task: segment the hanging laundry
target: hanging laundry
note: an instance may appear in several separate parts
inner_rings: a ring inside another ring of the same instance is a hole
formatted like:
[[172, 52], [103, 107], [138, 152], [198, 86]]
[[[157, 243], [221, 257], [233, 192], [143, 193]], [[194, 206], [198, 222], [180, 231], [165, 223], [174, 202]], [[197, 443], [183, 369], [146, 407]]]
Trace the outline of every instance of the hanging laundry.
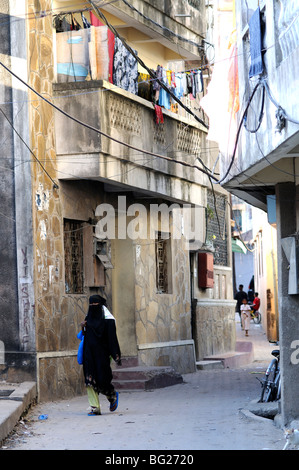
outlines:
[[138, 95], [138, 65], [137, 61], [133, 55], [127, 50], [120, 39], [116, 37], [115, 40], [114, 61], [113, 64], [113, 83], [118, 86], [134, 94]]
[[55, 15], [53, 19], [53, 25], [56, 30], [56, 33], [59, 33], [69, 31], [71, 30], [71, 25], [66, 15]]
[[237, 42], [236, 31], [232, 32], [229, 43], [230, 56], [228, 74], [229, 89], [228, 106], [228, 111], [232, 113], [234, 119], [236, 114], [239, 110], [240, 103], [239, 100], [239, 84], [238, 65]]
[[249, 22], [250, 51], [251, 59], [251, 64], [249, 72], [249, 79], [257, 75], [262, 75], [264, 68], [262, 54], [262, 38], [261, 25], [260, 10], [259, 6], [253, 14]]
[[109, 63], [110, 63], [108, 47], [108, 30], [107, 26], [90, 26], [90, 35], [89, 50], [90, 60], [91, 76], [92, 80], [109, 80]]
[[192, 90], [192, 95], [193, 99], [196, 99], [198, 92], [199, 94], [202, 90], [202, 85], [200, 79], [199, 74], [197, 71], [193, 71], [191, 72]]
[[158, 64], [155, 74], [158, 80], [154, 80], [153, 83], [153, 92], [154, 94], [153, 99], [156, 104], [159, 100], [160, 91], [161, 87], [159, 82], [157, 81], [160, 80], [161, 82], [162, 78], [162, 71], [163, 67], [159, 65]]
[[86, 29], [90, 28], [91, 25], [86, 18], [83, 13], [84, 12], [81, 12], [81, 16], [84, 29], [85, 28]]
[[190, 72], [187, 72], [186, 74], [187, 94], [192, 94], [192, 78]]
[[185, 95], [186, 95], [187, 84], [186, 79], [186, 74], [184, 73], [178, 72], [180, 73], [175, 73], [176, 85], [175, 92], [176, 96], [180, 99]]
[[79, 24], [75, 18], [73, 14], [71, 14], [71, 30], [74, 31], [79, 31], [81, 28]]
[[153, 101], [153, 90], [151, 78], [149, 74], [139, 73], [138, 74], [138, 96], [139, 96], [149, 101]]
[[80, 81], [84, 81], [89, 73], [90, 68], [89, 61], [89, 30], [82, 29], [79, 31], [73, 31], [61, 32], [56, 34], [57, 62], [57, 75], [58, 82]]
[[170, 110], [171, 106], [171, 102], [169, 93], [168, 93], [162, 88], [161, 88], [159, 96], [159, 99], [158, 104], [166, 109]]
[[[158, 104], [166, 109], [170, 109], [171, 108], [171, 104], [170, 95], [165, 89], [161, 87], [160, 89], [159, 96]], [[169, 87], [169, 84], [167, 76], [167, 71], [162, 66], [162, 80], [163, 84]]]
[[113, 83], [113, 68], [114, 56], [115, 42], [115, 38], [114, 34], [110, 31], [111, 30], [105, 26], [96, 16], [96, 15], [91, 12], [90, 11], [90, 15], [91, 25], [97, 27], [103, 27], [107, 28], [107, 35], [108, 55], [109, 59], [108, 70], [108, 79], [110, 83]]
[[158, 105], [154, 105], [155, 109], [155, 120], [156, 124], [164, 123], [164, 118], [162, 110], [160, 106]]
[[237, 59], [236, 46], [233, 34], [229, 42], [227, 52], [218, 58], [215, 62], [211, 80], [208, 86], [206, 95], [201, 99], [200, 104], [209, 118], [209, 130], [207, 139], [218, 143], [220, 152], [227, 157], [233, 154], [237, 129], [237, 117], [235, 113], [239, 105], [238, 88], [232, 93], [234, 87], [231, 74], [232, 70], [231, 66], [232, 62]]

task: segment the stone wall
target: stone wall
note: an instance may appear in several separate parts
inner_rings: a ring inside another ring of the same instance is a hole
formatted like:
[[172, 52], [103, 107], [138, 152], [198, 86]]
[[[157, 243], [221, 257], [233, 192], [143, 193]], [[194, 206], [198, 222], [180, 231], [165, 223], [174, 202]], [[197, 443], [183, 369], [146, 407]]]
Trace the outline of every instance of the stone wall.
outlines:
[[219, 300], [202, 301], [198, 300], [196, 308], [195, 335], [196, 337], [196, 359], [199, 361], [208, 356], [235, 350], [236, 339], [235, 320], [235, 302], [231, 301]]
[[[77, 393], [82, 383], [79, 378], [82, 372], [74, 357], [74, 351], [78, 349], [77, 331], [86, 311], [86, 297], [64, 295], [64, 267], [63, 226], [61, 196], [62, 189], [57, 182], [55, 140], [54, 125], [54, 109], [30, 91], [29, 96], [30, 106], [29, 112], [30, 116], [31, 142], [30, 147], [35, 157], [32, 160], [32, 187], [33, 209], [34, 245], [35, 312], [37, 368], [38, 394], [41, 401], [48, 400], [54, 397], [66, 398]], [[28, 1], [28, 30], [29, 84], [37, 91], [51, 101], [52, 85], [54, 75], [52, 15], [40, 15], [40, 11], [51, 11], [53, 1], [47, 0]]]
[[190, 276], [189, 253], [184, 246], [183, 240], [171, 240], [172, 288], [169, 293], [157, 293], [156, 277], [155, 249], [157, 240], [137, 240], [135, 246], [135, 272], [136, 280], [135, 291], [136, 305], [135, 309], [136, 321], [136, 331], [139, 361], [144, 364], [157, 366], [172, 365], [178, 373], [194, 372], [195, 366], [194, 346], [191, 331]]

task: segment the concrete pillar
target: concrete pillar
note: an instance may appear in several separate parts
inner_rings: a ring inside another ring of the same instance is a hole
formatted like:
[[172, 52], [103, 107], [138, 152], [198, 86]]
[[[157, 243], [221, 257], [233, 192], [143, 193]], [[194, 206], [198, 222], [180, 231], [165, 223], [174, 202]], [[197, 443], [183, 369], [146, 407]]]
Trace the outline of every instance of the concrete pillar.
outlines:
[[289, 295], [289, 263], [281, 242], [282, 239], [293, 235], [296, 231], [296, 186], [292, 183], [281, 183], [276, 186], [277, 211], [278, 259], [278, 287], [279, 309], [279, 332], [281, 356], [282, 388], [281, 411], [282, 415], [283, 425], [288, 425], [293, 420], [299, 418], [299, 395], [298, 391], [299, 375], [299, 295]]

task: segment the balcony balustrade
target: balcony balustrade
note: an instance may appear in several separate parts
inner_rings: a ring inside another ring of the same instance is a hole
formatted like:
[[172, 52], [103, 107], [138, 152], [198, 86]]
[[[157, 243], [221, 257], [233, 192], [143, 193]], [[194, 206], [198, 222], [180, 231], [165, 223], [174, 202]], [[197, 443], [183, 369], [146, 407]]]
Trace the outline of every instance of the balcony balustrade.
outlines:
[[198, 156], [209, 166], [205, 128], [195, 121], [190, 121], [163, 108], [163, 122], [157, 123], [153, 104], [142, 98], [104, 81], [100, 80], [53, 84], [53, 93], [55, 104], [80, 121], [100, 130], [99, 134], [75, 122], [57, 111], [55, 115], [57, 160], [59, 179], [94, 179], [142, 189], [163, 195], [171, 194], [175, 199], [192, 201], [195, 197], [192, 192], [192, 183], [203, 184], [205, 175], [198, 170], [175, 162], [180, 161], [193, 165], [201, 165], [197, 159]]

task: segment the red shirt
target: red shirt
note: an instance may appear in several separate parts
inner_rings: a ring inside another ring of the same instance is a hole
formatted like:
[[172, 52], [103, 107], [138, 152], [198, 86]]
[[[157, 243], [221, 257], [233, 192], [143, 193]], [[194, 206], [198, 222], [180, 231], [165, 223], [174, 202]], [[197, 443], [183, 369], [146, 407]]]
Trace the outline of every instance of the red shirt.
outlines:
[[253, 308], [255, 311], [259, 310], [260, 304], [260, 299], [257, 297], [255, 297], [253, 301]]

